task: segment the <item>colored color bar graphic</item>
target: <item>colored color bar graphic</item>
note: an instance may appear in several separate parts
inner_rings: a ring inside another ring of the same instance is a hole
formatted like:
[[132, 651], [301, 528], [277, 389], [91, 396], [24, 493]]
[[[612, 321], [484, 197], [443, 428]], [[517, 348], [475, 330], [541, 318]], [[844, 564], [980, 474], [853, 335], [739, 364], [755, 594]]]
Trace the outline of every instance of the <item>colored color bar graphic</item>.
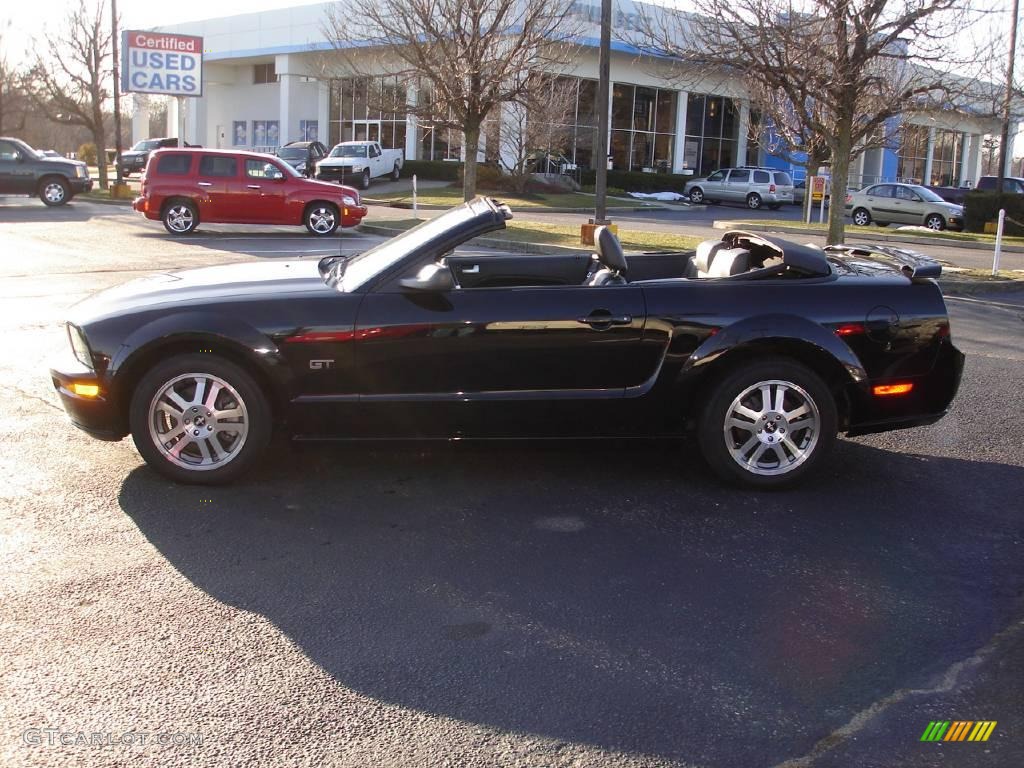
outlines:
[[980, 742], [988, 740], [995, 728], [997, 721], [930, 721], [920, 738], [921, 742], [954, 742], [971, 741]]

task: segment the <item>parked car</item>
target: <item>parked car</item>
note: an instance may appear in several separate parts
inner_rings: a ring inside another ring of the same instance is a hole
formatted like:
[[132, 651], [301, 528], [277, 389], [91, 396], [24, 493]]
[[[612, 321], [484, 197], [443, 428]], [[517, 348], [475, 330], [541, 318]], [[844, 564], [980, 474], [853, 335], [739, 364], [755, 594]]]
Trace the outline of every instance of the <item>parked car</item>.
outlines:
[[771, 168], [749, 167], [719, 169], [703, 179], [685, 183], [683, 193], [688, 195], [693, 204], [729, 202], [744, 203], [748, 208], [756, 210], [766, 205], [773, 210], [778, 209], [783, 203], [793, 203], [793, 180], [787, 172]]
[[360, 188], [364, 190], [369, 188], [371, 179], [389, 175], [392, 180], [398, 180], [403, 161], [402, 149], [382, 149], [378, 142], [364, 141], [351, 141], [337, 144], [331, 151], [327, 157], [317, 163], [316, 178], [327, 181], [358, 182]]
[[949, 203], [930, 190], [920, 185], [894, 183], [872, 185], [856, 193], [846, 195], [845, 212], [857, 226], [867, 226], [873, 222], [879, 226], [886, 226], [890, 223], [914, 224], [938, 231], [948, 229], [961, 230], [964, 223], [962, 206]]
[[477, 197], [363, 252], [308, 260], [238, 264], [183, 271], [137, 280], [80, 302], [69, 313], [67, 359], [50, 370], [52, 381], [72, 422], [95, 437], [116, 441], [130, 433], [143, 458], [159, 472], [179, 482], [218, 483], [234, 479], [257, 462], [275, 428], [307, 439], [682, 436], [693, 424], [703, 456], [717, 473], [731, 482], [762, 488], [782, 485], [819, 471], [837, 432], [857, 435], [934, 423], [943, 416], [958, 388], [965, 356], [952, 345], [947, 311], [937, 282], [940, 264], [900, 248], [875, 245], [817, 248], [735, 230], [687, 252], [626, 255], [610, 228], [599, 228], [592, 259], [556, 252], [538, 255], [455, 250], [477, 236], [504, 229], [512, 212], [497, 201]]
[[239, 151], [203, 149], [159, 149], [154, 151], [141, 182], [141, 194], [133, 203], [133, 208], [152, 220], [161, 220], [170, 234], [181, 235], [192, 233], [200, 223], [225, 223], [305, 225], [312, 234], [320, 236], [332, 235], [339, 226], [355, 226], [367, 213], [355, 189], [303, 178], [287, 163], [271, 155]]
[[93, 185], [85, 163], [81, 161], [43, 156], [23, 141], [12, 137], [0, 137], [0, 194], [38, 196], [42, 202], [49, 206], [58, 206], [67, 203], [76, 194], [91, 190]]
[[[974, 190], [990, 192], [996, 191], [999, 177], [993, 176], [981, 176], [976, 187], [956, 187], [930, 186], [926, 187], [948, 202], [964, 206], [967, 194]], [[1002, 190], [1007, 193], [1024, 195], [1024, 177], [1004, 177]]]
[[[150, 155], [155, 149], [177, 147], [180, 140], [176, 137], [165, 137], [140, 140], [128, 150], [122, 152], [117, 162], [123, 177], [127, 178], [133, 173], [140, 173], [144, 171]], [[185, 142], [185, 147], [192, 147], [197, 146]]]
[[38, 154], [44, 157], [51, 158], [63, 158], [63, 155], [53, 150], [36, 150]]
[[276, 156], [288, 163], [303, 176], [309, 177], [313, 176], [316, 163], [327, 155], [327, 147], [319, 141], [292, 141], [278, 148], [275, 152]]

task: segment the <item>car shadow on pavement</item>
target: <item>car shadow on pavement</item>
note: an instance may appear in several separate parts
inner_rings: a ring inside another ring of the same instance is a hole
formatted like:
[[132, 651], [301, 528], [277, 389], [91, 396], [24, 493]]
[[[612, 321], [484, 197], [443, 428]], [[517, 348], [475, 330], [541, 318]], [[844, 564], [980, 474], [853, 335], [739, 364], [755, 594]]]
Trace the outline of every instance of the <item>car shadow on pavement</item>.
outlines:
[[265, 616], [338, 682], [373, 699], [500, 729], [701, 765], [760, 767], [802, 754], [856, 713], [899, 687], [922, 685], [987, 642], [1020, 606], [1019, 520], [995, 501], [1001, 488], [1024, 487], [1024, 468], [892, 452], [841, 440], [821, 476], [793, 491], [757, 494], [720, 486], [691, 449], [645, 443], [410, 447], [328, 446], [281, 452], [246, 484], [212, 490], [170, 484], [144, 466], [132, 472], [121, 487], [119, 504], [173, 567], [217, 601]]
[[87, 199], [73, 199], [64, 205], [51, 207], [34, 198], [11, 196], [0, 196], [0, 224], [27, 223], [36, 223], [42, 226], [48, 226], [62, 222], [82, 222], [118, 213], [124, 212], [124, 207], [106, 204], [94, 205], [83, 205], [79, 203], [89, 203]]

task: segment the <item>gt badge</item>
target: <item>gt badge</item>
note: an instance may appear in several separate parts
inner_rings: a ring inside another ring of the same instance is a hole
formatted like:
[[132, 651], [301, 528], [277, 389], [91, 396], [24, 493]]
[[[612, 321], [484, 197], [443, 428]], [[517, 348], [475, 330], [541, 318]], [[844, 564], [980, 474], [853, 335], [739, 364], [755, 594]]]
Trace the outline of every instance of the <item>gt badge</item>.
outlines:
[[314, 359], [309, 361], [309, 368], [312, 370], [323, 370], [332, 368], [335, 361], [332, 359]]

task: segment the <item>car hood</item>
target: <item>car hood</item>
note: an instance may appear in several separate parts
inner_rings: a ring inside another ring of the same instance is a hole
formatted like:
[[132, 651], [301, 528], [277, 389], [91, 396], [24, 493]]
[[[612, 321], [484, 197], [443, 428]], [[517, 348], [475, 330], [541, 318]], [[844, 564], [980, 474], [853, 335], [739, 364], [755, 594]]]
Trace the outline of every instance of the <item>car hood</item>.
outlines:
[[150, 150], [126, 150], [121, 153], [121, 158], [136, 157], [143, 156], [149, 154]]
[[350, 195], [359, 201], [359, 193], [355, 188], [345, 185], [341, 185], [327, 181], [323, 181], [312, 179], [299, 179], [299, 183], [312, 189], [328, 189], [335, 195], [342, 193]]
[[38, 162], [51, 164], [55, 167], [61, 166], [66, 167], [87, 167], [86, 163], [82, 161], [65, 158], [41, 157]]
[[78, 325], [109, 317], [130, 314], [174, 304], [193, 309], [252, 298], [269, 298], [330, 291], [319, 274], [317, 259], [285, 261], [242, 263], [154, 274], [128, 282], [96, 294], [73, 306], [68, 319]]

